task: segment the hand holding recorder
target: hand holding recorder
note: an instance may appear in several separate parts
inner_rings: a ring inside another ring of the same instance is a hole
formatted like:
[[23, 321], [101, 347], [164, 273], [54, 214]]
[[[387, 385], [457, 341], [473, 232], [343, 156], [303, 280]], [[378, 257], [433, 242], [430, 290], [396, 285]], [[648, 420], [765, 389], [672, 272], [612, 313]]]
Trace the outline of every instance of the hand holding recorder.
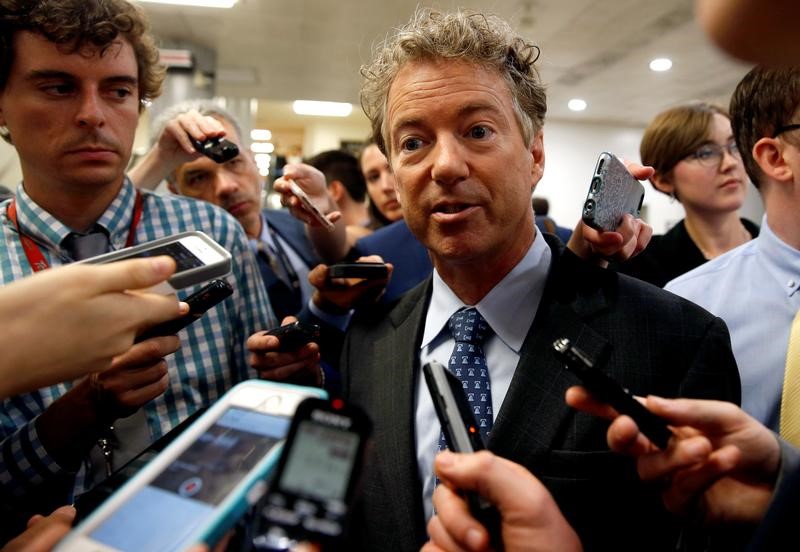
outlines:
[[612, 420], [607, 435], [610, 448], [616, 452], [636, 457], [639, 475], [645, 481], [660, 481], [668, 483], [661, 496], [668, 510], [709, 524], [730, 523], [754, 523], [761, 519], [772, 496], [781, 456], [777, 436], [734, 404], [720, 401], [688, 399], [667, 399], [651, 396], [640, 400], [647, 409], [671, 425], [674, 435], [666, 449], [659, 449], [641, 432], [634, 419], [619, 414], [614, 408], [600, 401], [582, 386], [567, 389], [566, 400], [569, 405], [585, 412]]
[[314, 340], [319, 334], [319, 327], [312, 324], [299, 323], [295, 317], [286, 317], [281, 327], [253, 334], [247, 341], [247, 347], [250, 352], [250, 364], [258, 373], [261, 378], [277, 381], [284, 381], [301, 384], [319, 386], [323, 384], [323, 377], [319, 363], [320, 357], [319, 346]]
[[356, 263], [341, 263], [330, 265], [320, 264], [309, 273], [309, 281], [315, 289], [311, 299], [320, 310], [335, 314], [348, 312], [352, 309], [374, 304], [383, 294], [392, 272], [393, 268], [391, 264], [385, 263], [377, 254], [358, 258]]

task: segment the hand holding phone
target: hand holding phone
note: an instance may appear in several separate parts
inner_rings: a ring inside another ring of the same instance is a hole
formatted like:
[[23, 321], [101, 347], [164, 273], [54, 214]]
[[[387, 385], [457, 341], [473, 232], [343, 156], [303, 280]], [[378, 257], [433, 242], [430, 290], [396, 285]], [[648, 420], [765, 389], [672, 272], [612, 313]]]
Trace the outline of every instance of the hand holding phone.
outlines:
[[293, 180], [289, 179], [288, 181], [291, 193], [296, 197], [310, 214], [324, 227], [329, 231], [333, 231], [335, 226], [319, 209], [311, 200], [302, 188]]
[[[462, 383], [459, 378], [449, 371], [440, 363], [433, 361], [423, 366], [423, 374], [435, 408], [449, 450], [461, 453], [470, 453], [486, 449], [479, 430], [464, 392]], [[501, 534], [500, 530], [501, 522], [500, 514], [495, 507], [475, 493], [467, 491], [466, 498], [471, 514], [485, 526], [490, 536], [492, 546], [496, 550], [502, 550]]]
[[329, 266], [328, 275], [329, 278], [343, 278], [366, 279], [370, 280], [375, 279], [384, 279], [388, 277], [388, 268], [386, 264], [382, 262], [356, 262], [352, 263], [337, 263]]
[[204, 233], [199, 231], [189, 231], [93, 257], [79, 262], [90, 264], [102, 264], [132, 258], [168, 255], [174, 259], [177, 266], [176, 271], [167, 281], [151, 289], [151, 291], [163, 293], [173, 293], [177, 290], [227, 275], [231, 270], [231, 254]]
[[223, 280], [214, 280], [184, 300], [190, 307], [189, 312], [178, 318], [161, 323], [146, 330], [135, 339], [136, 343], [155, 337], [173, 335], [200, 318], [211, 308], [233, 294], [233, 288]]
[[272, 335], [278, 338], [280, 342], [277, 351], [279, 352], [294, 351], [306, 344], [313, 341], [318, 341], [320, 336], [320, 327], [314, 324], [297, 321], [296, 322], [266, 331], [265, 335]]
[[644, 188], [640, 182], [634, 178], [622, 162], [611, 153], [603, 152], [599, 157], [584, 204], [582, 216], [584, 222], [595, 229], [603, 231], [612, 231], [617, 228], [625, 214], [629, 213], [638, 218], [644, 197]]
[[350, 511], [355, 495], [371, 427], [369, 419], [361, 409], [337, 399], [330, 401], [311, 398], [305, 400], [298, 406], [276, 469], [260, 508], [259, 526], [254, 544], [259, 551], [271, 542], [284, 542], [287, 538], [312, 541], [334, 546], [346, 534]]
[[603, 372], [595, 367], [592, 362], [583, 351], [571, 344], [568, 338], [560, 338], [553, 343], [553, 347], [559, 358], [565, 362], [567, 368], [581, 379], [583, 384], [595, 398], [609, 404], [621, 414], [628, 415], [634, 420], [641, 431], [657, 446], [661, 449], [666, 449], [669, 439], [673, 435], [666, 422], [648, 410], [627, 390]]
[[206, 156], [220, 164], [224, 163], [235, 157], [239, 154], [239, 149], [237, 145], [230, 141], [221, 137], [213, 138], [209, 138], [203, 141], [190, 137], [192, 144], [196, 151]]

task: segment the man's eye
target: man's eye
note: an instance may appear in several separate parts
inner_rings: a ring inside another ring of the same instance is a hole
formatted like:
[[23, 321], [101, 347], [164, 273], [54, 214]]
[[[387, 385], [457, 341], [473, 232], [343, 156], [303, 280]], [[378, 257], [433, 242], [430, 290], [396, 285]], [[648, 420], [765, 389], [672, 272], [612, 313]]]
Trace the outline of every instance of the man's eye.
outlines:
[[471, 137], [480, 139], [488, 136], [490, 131], [486, 127], [482, 126], [477, 126], [472, 128], [471, 128], [469, 132]]
[[401, 148], [406, 151], [414, 151], [420, 148], [422, 144], [421, 140], [417, 138], [410, 138], [403, 141], [401, 145]]
[[45, 92], [54, 95], [66, 95], [74, 91], [74, 86], [71, 84], [66, 83], [60, 84], [49, 85], [42, 88]]
[[132, 91], [130, 89], [124, 88], [113, 89], [112, 93], [116, 98], [120, 99], [124, 99], [132, 95]]

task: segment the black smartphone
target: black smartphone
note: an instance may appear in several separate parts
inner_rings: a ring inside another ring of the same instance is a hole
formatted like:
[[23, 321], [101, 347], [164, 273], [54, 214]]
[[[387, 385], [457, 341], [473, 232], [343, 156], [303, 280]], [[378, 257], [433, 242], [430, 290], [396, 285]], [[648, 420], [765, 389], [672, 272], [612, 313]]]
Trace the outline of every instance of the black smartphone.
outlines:
[[184, 302], [188, 303], [190, 308], [189, 312], [178, 318], [161, 323], [146, 330], [136, 338], [135, 342], [140, 342], [153, 337], [172, 335], [199, 319], [211, 308], [233, 294], [233, 289], [225, 280], [214, 280], [195, 293], [187, 297]]
[[[423, 374], [449, 450], [461, 453], [470, 453], [485, 449], [480, 432], [465, 394], [461, 380], [438, 362], [434, 361], [423, 365]], [[490, 536], [493, 548], [497, 550], [501, 549], [500, 515], [496, 508], [473, 492], [466, 492], [465, 496], [472, 515], [485, 526]]]
[[230, 141], [221, 137], [215, 138], [211, 138], [201, 141], [190, 137], [192, 144], [196, 151], [212, 159], [217, 163], [224, 163], [236, 157], [239, 153], [239, 149], [237, 145]]
[[329, 266], [328, 278], [349, 278], [372, 279], [382, 279], [388, 277], [388, 268], [385, 263], [375, 262], [355, 262], [353, 263], [338, 263]]
[[297, 407], [278, 464], [259, 509], [260, 513], [254, 544], [256, 550], [263, 550], [272, 542], [284, 542], [288, 539], [305, 540], [322, 544], [324, 548], [335, 549], [348, 529], [349, 514], [355, 495], [367, 444], [371, 431], [371, 423], [366, 414], [357, 406], [345, 404], [341, 399], [327, 400], [312, 398], [303, 401]]
[[582, 219], [587, 225], [602, 231], [613, 231], [618, 227], [624, 215], [628, 212], [635, 217], [639, 216], [644, 196], [644, 188], [640, 182], [633, 177], [622, 162], [611, 153], [603, 152], [599, 156], [583, 208]]
[[620, 413], [630, 416], [648, 439], [662, 450], [666, 448], [669, 440], [673, 434], [665, 421], [648, 410], [626, 389], [595, 366], [585, 353], [575, 346], [566, 338], [560, 338], [553, 343], [553, 347], [559, 358], [565, 362], [567, 369], [577, 375], [583, 384], [595, 398], [610, 405]]
[[318, 340], [320, 336], [320, 327], [319, 325], [299, 321], [282, 326], [266, 331], [265, 334], [279, 337], [280, 343], [277, 350], [281, 352], [296, 350], [307, 343]]

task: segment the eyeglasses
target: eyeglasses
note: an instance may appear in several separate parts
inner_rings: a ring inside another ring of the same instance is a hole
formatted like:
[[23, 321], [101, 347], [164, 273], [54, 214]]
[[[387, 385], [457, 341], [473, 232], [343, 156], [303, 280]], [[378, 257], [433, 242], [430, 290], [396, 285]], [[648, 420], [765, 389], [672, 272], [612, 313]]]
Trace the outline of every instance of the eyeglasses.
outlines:
[[686, 158], [696, 160], [701, 164], [708, 167], [715, 167], [720, 165], [726, 152], [737, 160], [742, 158], [736, 142], [731, 142], [723, 146], [715, 143], [705, 144], [692, 153], [686, 156]]
[[791, 131], [795, 130], [800, 129], [800, 124], [790, 124], [786, 125], [778, 126], [774, 132], [772, 137], [777, 138], [780, 134]]

